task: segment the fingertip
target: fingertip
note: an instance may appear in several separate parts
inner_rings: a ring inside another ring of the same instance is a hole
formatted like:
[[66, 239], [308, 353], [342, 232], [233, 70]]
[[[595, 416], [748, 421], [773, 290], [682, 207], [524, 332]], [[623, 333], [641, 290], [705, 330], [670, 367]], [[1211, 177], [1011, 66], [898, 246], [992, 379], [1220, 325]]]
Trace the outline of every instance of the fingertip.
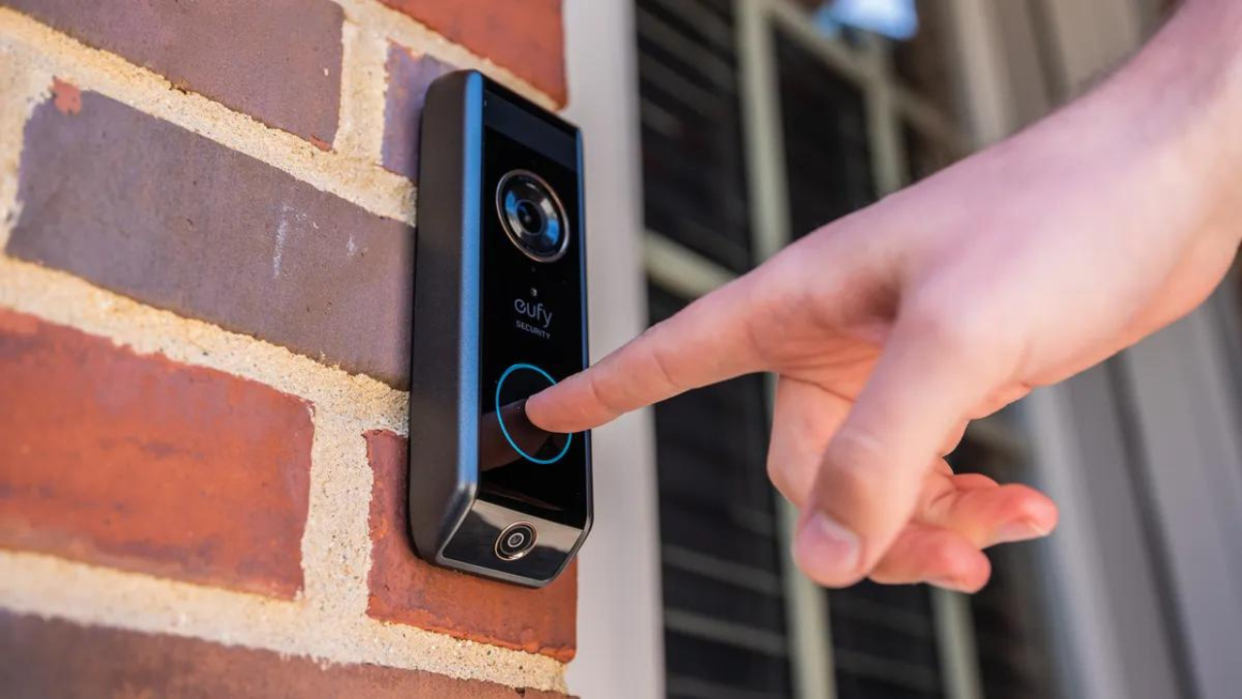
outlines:
[[527, 399], [525, 406], [526, 415], [533, 424], [542, 429], [552, 432], [562, 432], [562, 419], [558, 419], [558, 411], [554, 409], [557, 405], [556, 401], [557, 387], [553, 386], [533, 395]]
[[1044, 494], [1026, 486], [1012, 485], [1006, 487], [1013, 490], [1010, 510], [1011, 515], [1006, 522], [997, 528], [989, 545], [1027, 541], [1048, 536], [1057, 526], [1059, 519], [1059, 511], [1055, 503]]
[[1055, 528], [1059, 521], [1059, 510], [1055, 502], [1045, 494], [1027, 486], [1019, 485], [1018, 487], [1029, 493], [1029, 497], [1025, 498], [1020, 509], [1023, 517], [1042, 537], [1050, 534]]
[[528, 419], [538, 427], [549, 432], [566, 434], [579, 432], [596, 427], [612, 419], [615, 415], [606, 414], [589, 400], [589, 390], [583, 390], [584, 374], [577, 374], [549, 387], [527, 399], [526, 412]]
[[1059, 508], [1054, 501], [1049, 500], [1049, 507], [1047, 511], [1047, 518], [1042, 524], [1044, 531], [1044, 536], [1050, 535], [1056, 528], [1059, 524]]
[[928, 584], [945, 589], [970, 594], [977, 593], [989, 582], [991, 573], [991, 564], [986, 555], [979, 551], [973, 549], [969, 554], [961, 556], [951, 569], [942, 574], [928, 579]]
[[990, 564], [986, 556], [963, 539], [953, 536], [947, 535], [933, 538], [929, 543], [931, 550], [928, 555], [928, 561], [930, 582], [939, 586], [965, 591], [980, 588], [990, 574]]

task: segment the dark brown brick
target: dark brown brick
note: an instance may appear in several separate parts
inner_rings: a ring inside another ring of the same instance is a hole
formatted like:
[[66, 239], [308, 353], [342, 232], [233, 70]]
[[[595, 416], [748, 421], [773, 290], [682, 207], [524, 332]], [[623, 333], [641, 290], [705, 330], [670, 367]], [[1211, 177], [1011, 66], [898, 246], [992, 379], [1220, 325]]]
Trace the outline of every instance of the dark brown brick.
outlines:
[[407, 529], [408, 463], [408, 440], [386, 431], [367, 432], [368, 457], [374, 472], [370, 525], [373, 542], [368, 615], [382, 620], [409, 624], [459, 637], [548, 655], [566, 662], [574, 656], [576, 620], [576, 562], [551, 584], [535, 591], [433, 566], [416, 557]]
[[269, 387], [217, 371], [176, 364], [161, 355], [140, 355], [100, 338], [0, 308], [0, 547], [46, 553], [85, 562], [292, 599], [302, 586], [300, 545], [307, 513], [312, 426], [309, 405]]
[[385, 168], [413, 179], [417, 178], [417, 164], [419, 125], [427, 89], [436, 78], [456, 68], [427, 55], [415, 55], [406, 48], [393, 44], [390, 48], [387, 63], [387, 89], [383, 143], [382, 162]]
[[110, 51], [167, 77], [177, 88], [197, 92], [268, 124], [306, 138], [331, 142], [336, 134], [340, 97], [343, 11], [329, 0], [213, 0], [209, 2], [179, 2], [171, 0], [140, 2], [100, 2], [96, 0], [0, 0], [0, 5], [8, 5], [91, 46]]
[[0, 694], [10, 699], [77, 699], [159, 697], [171, 699], [356, 697], [370, 699], [399, 699], [429, 697], [440, 699], [554, 699], [565, 695], [535, 690], [519, 690], [492, 683], [456, 679], [421, 671], [409, 671], [373, 665], [326, 665], [304, 658], [283, 656], [271, 651], [225, 646], [197, 639], [100, 627], [85, 627], [67, 621], [43, 619], [0, 611]]
[[439, 33], [504, 67], [546, 92], [560, 105], [566, 101], [566, 79], [564, 67], [564, 46], [561, 0], [476, 0], [468, 3], [457, 0], [380, 0], [386, 4], [413, 17]]
[[139, 301], [276, 343], [313, 358], [404, 387], [408, 382], [412, 280], [413, 230], [401, 223], [374, 215], [257, 160], [93, 92], [81, 92], [77, 111], [58, 109], [53, 98], [37, 107], [26, 127], [19, 188], [22, 208], [6, 250], [13, 256], [65, 270]]

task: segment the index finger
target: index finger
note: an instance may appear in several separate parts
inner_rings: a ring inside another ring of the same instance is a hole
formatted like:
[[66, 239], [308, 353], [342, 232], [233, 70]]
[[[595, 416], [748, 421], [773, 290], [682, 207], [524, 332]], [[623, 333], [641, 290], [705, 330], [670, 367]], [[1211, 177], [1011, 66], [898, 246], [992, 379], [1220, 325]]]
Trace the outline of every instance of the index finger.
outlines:
[[530, 398], [526, 407], [529, 420], [546, 430], [565, 433], [582, 431], [606, 423], [627, 412], [672, 397], [684, 391], [764, 369], [763, 361], [753, 333], [755, 314], [763, 312], [757, 293], [756, 273], [752, 272], [698, 299], [670, 318], [655, 325], [593, 366]]

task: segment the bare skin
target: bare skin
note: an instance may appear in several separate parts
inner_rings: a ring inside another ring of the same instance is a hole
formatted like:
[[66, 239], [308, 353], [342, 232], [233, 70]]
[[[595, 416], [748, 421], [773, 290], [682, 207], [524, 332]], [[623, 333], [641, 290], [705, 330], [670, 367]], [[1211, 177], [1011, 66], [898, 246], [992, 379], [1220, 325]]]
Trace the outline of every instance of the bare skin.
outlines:
[[773, 372], [779, 375], [768, 469], [772, 482], [801, 512], [793, 554], [806, 575], [826, 586], [847, 586], [867, 577], [882, 583], [926, 582], [967, 592], [982, 588], [991, 573], [985, 547], [1047, 535], [1057, 524], [1057, 508], [1046, 496], [1022, 485], [1000, 485], [981, 475], [954, 475], [943, 459], [959, 442], [969, 420], [992, 414], [1030, 391], [1079, 373], [1192, 311], [1219, 285], [1242, 241], [1242, 130], [1242, 2], [1192, 0], [1127, 67], [1082, 99], [1014, 137], [799, 241], [757, 269], [659, 324], [589, 369], [532, 398], [526, 407], [531, 421], [550, 431], [577, 432], [693, 388], [752, 372]]

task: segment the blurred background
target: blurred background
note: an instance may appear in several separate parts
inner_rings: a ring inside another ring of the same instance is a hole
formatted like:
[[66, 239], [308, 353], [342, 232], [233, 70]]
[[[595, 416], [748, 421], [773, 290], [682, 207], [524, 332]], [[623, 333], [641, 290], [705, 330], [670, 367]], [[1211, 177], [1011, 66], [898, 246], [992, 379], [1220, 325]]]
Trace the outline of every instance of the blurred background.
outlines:
[[[598, 526], [583, 555], [580, 656], [570, 668], [571, 689], [586, 696], [664, 696], [681, 699], [872, 698], [1237, 697], [1242, 686], [1242, 419], [1242, 286], [1236, 269], [1219, 293], [1196, 314], [1099, 367], [973, 425], [951, 461], [956, 469], [1035, 486], [1051, 494], [1062, 508], [1062, 525], [1050, 540], [993, 549], [993, 581], [974, 597], [914, 585], [821, 590], [799, 574], [787, 555], [793, 513], [767, 482], [764, 467], [770, 408], [768, 378], [751, 376], [684, 395], [598, 435]], [[837, 0], [625, 0], [613, 8], [567, 2], [571, 111], [587, 131], [596, 349], [601, 353], [759, 263], [791, 241], [1004, 137], [1079, 94], [1135, 50], [1175, 8], [1158, 0]]]

